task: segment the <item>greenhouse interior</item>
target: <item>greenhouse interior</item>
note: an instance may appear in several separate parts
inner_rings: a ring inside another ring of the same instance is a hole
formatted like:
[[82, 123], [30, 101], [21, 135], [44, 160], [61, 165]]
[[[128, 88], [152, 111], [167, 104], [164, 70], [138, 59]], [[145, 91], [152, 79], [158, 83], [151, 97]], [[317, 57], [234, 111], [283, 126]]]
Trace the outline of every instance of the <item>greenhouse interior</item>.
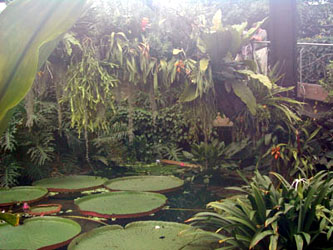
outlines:
[[0, 250], [7, 250], [214, 250], [327, 250], [333, 248], [333, 0], [11, 0], [0, 0]]

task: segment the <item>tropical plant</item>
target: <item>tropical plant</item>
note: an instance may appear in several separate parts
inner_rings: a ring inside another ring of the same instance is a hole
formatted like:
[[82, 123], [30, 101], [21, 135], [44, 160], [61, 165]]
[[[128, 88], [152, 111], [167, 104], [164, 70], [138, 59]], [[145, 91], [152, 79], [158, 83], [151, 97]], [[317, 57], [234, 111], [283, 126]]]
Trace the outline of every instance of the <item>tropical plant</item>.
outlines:
[[234, 168], [238, 168], [240, 160], [235, 157], [239, 153], [248, 145], [249, 140], [245, 139], [239, 142], [233, 142], [226, 146], [224, 142], [219, 142], [216, 138], [210, 143], [201, 142], [200, 144], [195, 144], [191, 145], [191, 152], [183, 151], [184, 157], [196, 164], [203, 166], [205, 170], [214, 169], [216, 170], [222, 168], [228, 168], [232, 169]]
[[2, 157], [0, 161], [0, 187], [10, 187], [14, 186], [18, 184], [18, 179], [21, 175], [20, 170], [22, 169], [21, 168], [18, 163], [12, 156], [8, 155]]
[[[0, 115], [0, 132], [2, 133], [8, 125], [8, 122], [11, 115], [10, 111], [21, 101], [30, 89], [36, 74], [37, 70], [41, 67], [57, 44], [56, 39], [72, 26], [81, 14], [85, 5], [86, 0], [66, 1], [50, 1], [46, 2], [41, 0], [34, 1], [30, 0], [23, 1], [16, 1], [10, 4], [0, 15], [0, 31], [2, 35], [0, 39], [1, 46], [0, 49], [0, 64], [2, 75], [0, 81], [0, 104], [1, 108]], [[23, 18], [16, 18], [19, 16]]]
[[18, 214], [6, 213], [0, 213], [0, 221], [2, 220], [13, 226], [17, 226], [19, 223], [19, 216]]
[[330, 173], [322, 171], [317, 174], [312, 178], [308, 179], [304, 178], [296, 179], [290, 184], [280, 175], [276, 173], [271, 174], [277, 178], [279, 183], [276, 188], [269, 176], [263, 176], [257, 171], [252, 181], [248, 185], [241, 188], [231, 188], [245, 193], [245, 195], [236, 196], [217, 202], [211, 202], [206, 206], [215, 210], [214, 212], [207, 212], [199, 213], [189, 220], [192, 224], [204, 228], [216, 229], [215, 234], [205, 234], [210, 237], [215, 236], [222, 245], [221, 249], [295, 249], [299, 250], [304, 249], [324, 249], [331, 246], [333, 227], [332, 199], [333, 191], [333, 181]]
[[328, 92], [328, 96], [327, 101], [332, 102], [333, 98], [333, 61], [329, 61], [331, 62], [326, 66], [326, 69], [327, 73], [325, 78], [320, 80], [319, 82]]
[[[285, 178], [289, 179], [293, 176], [297, 176], [299, 174], [304, 177], [314, 175], [317, 171], [316, 165], [319, 163], [319, 156], [321, 152], [321, 146], [319, 142], [319, 133], [322, 127], [319, 127], [312, 129], [306, 126], [312, 121], [302, 122], [303, 125], [298, 127], [290, 130], [291, 134], [287, 143], [277, 143], [271, 146], [263, 156], [264, 160], [268, 160], [271, 170], [277, 171], [282, 174]], [[265, 165], [265, 162], [258, 161], [257, 166]]]

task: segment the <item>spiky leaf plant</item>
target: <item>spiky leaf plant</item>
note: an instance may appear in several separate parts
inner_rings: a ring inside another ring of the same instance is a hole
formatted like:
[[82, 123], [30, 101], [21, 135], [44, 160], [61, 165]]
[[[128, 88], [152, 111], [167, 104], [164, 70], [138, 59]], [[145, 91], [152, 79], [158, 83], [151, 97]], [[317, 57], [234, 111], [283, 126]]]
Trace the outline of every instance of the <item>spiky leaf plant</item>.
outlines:
[[201, 227], [215, 229], [215, 236], [223, 246], [219, 249], [295, 249], [299, 250], [304, 249], [324, 249], [332, 244], [333, 220], [332, 204], [333, 192], [333, 181], [330, 173], [322, 171], [309, 179], [296, 179], [290, 184], [280, 175], [276, 173], [272, 173], [277, 179], [279, 183], [276, 187], [271, 179], [256, 172], [252, 181], [248, 185], [241, 188], [235, 189], [245, 193], [245, 195], [230, 198], [217, 202], [211, 202], [207, 206], [215, 210], [210, 212], [199, 213], [189, 220], [192, 224]]

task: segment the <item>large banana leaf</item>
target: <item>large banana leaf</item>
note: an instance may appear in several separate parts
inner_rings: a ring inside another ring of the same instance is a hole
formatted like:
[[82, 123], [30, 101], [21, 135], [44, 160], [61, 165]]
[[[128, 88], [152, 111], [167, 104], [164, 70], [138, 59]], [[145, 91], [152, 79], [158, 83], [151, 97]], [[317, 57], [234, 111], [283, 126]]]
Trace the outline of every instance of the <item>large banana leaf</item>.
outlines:
[[20, 102], [30, 89], [33, 83], [38, 67], [43, 64], [56, 45], [53, 41], [58, 38], [72, 26], [81, 15], [86, 5], [86, 0], [21, 0], [17, 0], [10, 4], [0, 15], [0, 99], [0, 134], [5, 129], [9, 117], [8, 112]]

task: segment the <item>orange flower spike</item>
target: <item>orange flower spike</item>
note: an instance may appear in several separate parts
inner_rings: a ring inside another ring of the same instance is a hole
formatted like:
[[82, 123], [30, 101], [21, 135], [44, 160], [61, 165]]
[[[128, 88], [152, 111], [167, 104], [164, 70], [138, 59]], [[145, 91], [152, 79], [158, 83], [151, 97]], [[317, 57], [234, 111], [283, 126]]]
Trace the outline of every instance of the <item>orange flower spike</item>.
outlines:
[[184, 68], [185, 66], [182, 60], [179, 61], [179, 66], [180, 68]]

